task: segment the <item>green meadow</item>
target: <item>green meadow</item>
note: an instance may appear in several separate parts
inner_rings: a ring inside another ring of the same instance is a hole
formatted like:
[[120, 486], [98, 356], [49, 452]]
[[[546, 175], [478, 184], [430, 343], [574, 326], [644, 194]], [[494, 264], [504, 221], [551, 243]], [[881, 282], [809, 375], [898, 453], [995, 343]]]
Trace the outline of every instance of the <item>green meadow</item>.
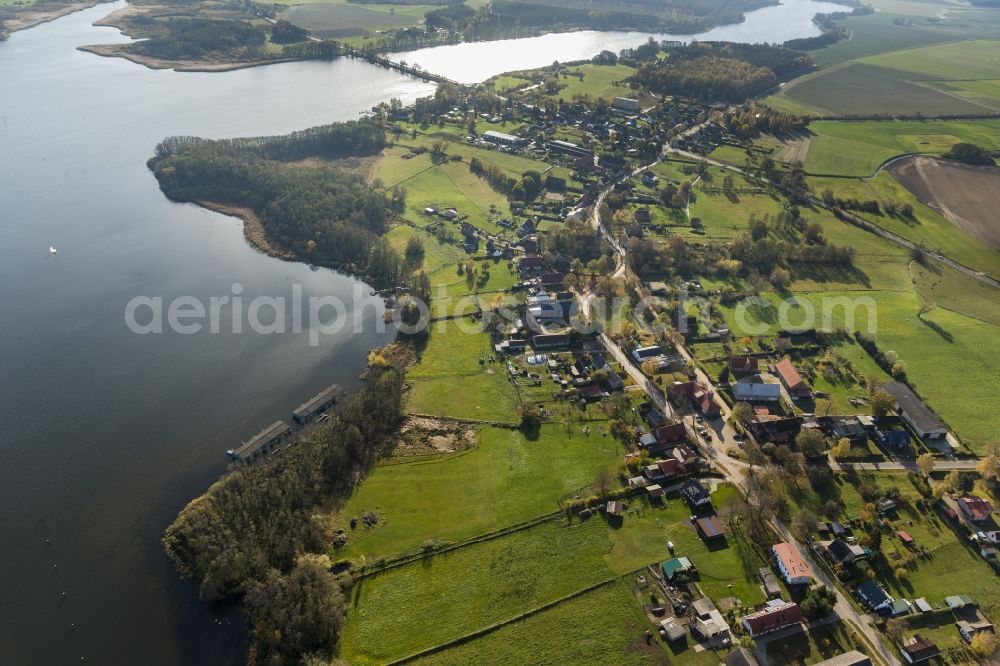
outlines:
[[350, 542], [335, 556], [352, 558], [388, 556], [418, 548], [428, 541], [459, 541], [560, 510], [559, 499], [594, 484], [598, 470], [617, 468], [624, 454], [622, 446], [613, 438], [582, 434], [578, 429], [566, 429], [556, 424], [545, 424], [535, 439], [528, 439], [520, 430], [486, 427], [479, 429], [476, 448], [456, 454], [411, 462], [402, 461], [379, 466], [354, 493], [341, 512], [341, 523], [371, 510], [380, 515], [380, 523], [371, 529], [361, 529], [350, 533]]
[[1000, 119], [959, 121], [939, 120], [877, 121], [814, 121], [809, 126], [809, 130], [814, 134], [805, 164], [806, 171], [814, 175], [832, 175], [865, 177], [873, 175], [881, 163], [894, 156], [909, 153], [926, 153], [940, 155], [956, 143], [967, 142], [993, 149], [1000, 149]]
[[459, 320], [449, 320], [435, 324], [419, 360], [407, 373], [407, 379], [412, 385], [407, 402], [407, 411], [435, 416], [516, 423], [519, 401], [514, 387], [508, 378], [505, 366], [499, 363], [479, 363], [480, 358], [485, 360], [493, 351], [491, 339], [487, 333], [476, 330], [480, 325], [467, 318]]
[[[764, 601], [764, 595], [756, 578], [756, 570], [765, 563], [737, 534], [730, 533], [726, 544], [706, 546], [690, 523], [688, 508], [676, 497], [654, 508], [642, 500], [632, 500], [620, 526], [609, 526], [601, 516], [567, 526], [558, 519], [406, 564], [363, 579], [354, 585], [346, 629], [341, 642], [341, 656], [357, 664], [376, 663], [406, 656], [459, 638], [493, 624], [501, 622], [594, 585], [668, 559], [667, 540], [674, 542], [676, 556], [688, 556], [698, 568], [697, 583], [704, 593], [715, 598], [735, 596], [746, 606]], [[729, 504], [739, 499], [736, 490], [722, 485], [713, 495], [713, 503], [724, 515]], [[393, 631], [398, 617], [408, 617], [408, 631]], [[527, 640], [539, 640], [527, 619]], [[639, 612], [635, 600], [634, 612], [616, 604], [616, 614]], [[617, 649], [626, 637], [615, 638], [607, 649]], [[554, 664], [571, 659], [561, 650]]]
[[[662, 664], [665, 656], [657, 641], [648, 647], [641, 637], [649, 626], [634, 597], [623, 582], [614, 581], [521, 620], [511, 623], [485, 635], [413, 662], [419, 666], [444, 666], [489, 663], [501, 666], [519, 666], [530, 663], [563, 664], [575, 663], [635, 665]], [[712, 652], [696, 653], [689, 651], [685, 656], [685, 664], [716, 666], [718, 659]], [[707, 658], [690, 661], [702, 654]]]

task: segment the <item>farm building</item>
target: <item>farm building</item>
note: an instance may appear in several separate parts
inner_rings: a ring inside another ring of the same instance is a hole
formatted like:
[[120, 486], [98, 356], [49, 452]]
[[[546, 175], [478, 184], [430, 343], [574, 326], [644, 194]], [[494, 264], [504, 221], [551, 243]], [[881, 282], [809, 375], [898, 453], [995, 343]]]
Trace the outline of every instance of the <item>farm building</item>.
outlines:
[[812, 391], [810, 386], [802, 377], [788, 356], [772, 366], [773, 371], [779, 378], [793, 400], [808, 399], [812, 398]]
[[815, 666], [872, 666], [871, 658], [863, 653], [856, 650], [852, 650], [815, 664]]
[[769, 598], [777, 598], [781, 597], [781, 588], [772, 572], [768, 567], [761, 567], [758, 571], [758, 576], [760, 579], [765, 592]]
[[757, 382], [740, 380], [734, 384], [733, 391], [736, 401], [759, 402], [777, 402], [781, 396], [781, 388], [780, 384]]
[[698, 530], [704, 539], [708, 541], [725, 538], [725, 533], [723, 525], [717, 514], [714, 513], [708, 516], [697, 518], [696, 523]]
[[779, 543], [772, 546], [772, 552], [779, 572], [789, 585], [803, 585], [810, 584], [813, 579], [813, 573], [811, 568], [804, 560], [795, 545], [790, 543]]
[[676, 618], [671, 618], [660, 622], [658, 633], [669, 642], [673, 642], [685, 637], [686, 633], [684, 626], [677, 622]]
[[640, 102], [636, 99], [621, 97], [615, 97], [612, 106], [617, 109], [633, 113], [638, 113], [641, 109]]
[[593, 152], [576, 144], [570, 142], [559, 140], [549, 140], [546, 145], [547, 149], [551, 152], [559, 153], [578, 158], [588, 158], [592, 161], [594, 156]]
[[490, 130], [483, 133], [480, 137], [485, 141], [498, 145], [507, 146], [517, 146], [526, 144], [529, 140], [517, 136]]
[[941, 438], [947, 436], [947, 429], [943, 422], [935, 415], [925, 405], [907, 385], [897, 381], [891, 381], [882, 386], [884, 390], [894, 397], [896, 409], [900, 415], [914, 430], [920, 437], [931, 439]]

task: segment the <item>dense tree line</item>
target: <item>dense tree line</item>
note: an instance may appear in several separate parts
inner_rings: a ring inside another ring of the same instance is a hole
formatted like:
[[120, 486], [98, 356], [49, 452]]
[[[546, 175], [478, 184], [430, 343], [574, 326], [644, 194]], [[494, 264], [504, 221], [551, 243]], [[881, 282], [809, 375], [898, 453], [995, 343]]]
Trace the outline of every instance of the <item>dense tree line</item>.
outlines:
[[802, 130], [808, 126], [809, 120], [808, 116], [800, 116], [778, 111], [761, 104], [750, 104], [731, 110], [727, 110], [723, 116], [721, 124], [727, 131], [741, 138], [753, 138], [762, 132], [774, 134], [780, 134]]
[[691, 59], [708, 55], [739, 60], [758, 67], [766, 67], [778, 76], [783, 77], [813, 65], [813, 57], [781, 46], [766, 44], [750, 44], [727, 42], [697, 42], [686, 45], [672, 47], [667, 50], [671, 57]]
[[150, 16], [140, 16], [133, 19], [133, 23], [152, 34], [148, 38], [126, 45], [125, 50], [134, 54], [169, 59], [196, 59], [208, 56], [222, 56], [238, 59], [244, 59], [261, 55], [266, 36], [263, 30], [246, 21], [229, 19], [212, 19], [181, 17], [174, 17], [161, 20]]
[[330, 653], [343, 618], [344, 604], [339, 582], [328, 572], [325, 561], [307, 554], [321, 554], [330, 546], [326, 522], [315, 517], [332, 499], [346, 494], [390, 446], [401, 419], [402, 375], [397, 368], [381, 364], [371, 368], [368, 382], [328, 424], [316, 427], [300, 441], [262, 463], [236, 469], [212, 486], [203, 496], [191, 502], [168, 527], [163, 538], [163, 546], [183, 577], [198, 586], [200, 598], [209, 601], [246, 594], [250, 619], [254, 626], [251, 654], [260, 663], [299, 663], [303, 654], [317, 651]]
[[165, 194], [175, 201], [207, 201], [248, 207], [257, 214], [270, 240], [299, 258], [316, 264], [342, 266], [366, 277], [379, 286], [398, 285], [406, 272], [404, 262], [379, 236], [387, 230], [392, 213], [402, 211], [405, 193], [398, 189], [388, 192], [370, 187], [362, 178], [332, 166], [304, 167], [284, 162], [317, 156], [326, 159], [372, 152], [384, 143], [384, 132], [372, 122], [360, 121], [316, 128], [281, 137], [212, 141], [186, 137], [175, 137], [161, 142], [149, 164]]
[[304, 29], [289, 22], [284, 20], [278, 20], [273, 25], [271, 31], [271, 42], [278, 44], [291, 44], [305, 41], [308, 37], [308, 32]]
[[687, 34], [701, 32], [717, 25], [740, 22], [743, 18], [743, 12], [770, 4], [765, 0], [670, 0], [666, 3], [655, 0], [634, 0], [624, 6], [615, 0], [495, 0], [487, 6], [473, 12], [456, 6], [432, 10], [425, 16], [428, 27], [439, 27], [462, 33], [467, 40], [498, 38], [515, 34], [534, 33], [559, 27], [604, 30], [634, 30], [683, 33]]
[[677, 95], [705, 101], [740, 101], [765, 91], [777, 84], [777, 79], [773, 71], [765, 67], [734, 59], [714, 56], [701, 56], [696, 58], [643, 64], [631, 79], [658, 94]]

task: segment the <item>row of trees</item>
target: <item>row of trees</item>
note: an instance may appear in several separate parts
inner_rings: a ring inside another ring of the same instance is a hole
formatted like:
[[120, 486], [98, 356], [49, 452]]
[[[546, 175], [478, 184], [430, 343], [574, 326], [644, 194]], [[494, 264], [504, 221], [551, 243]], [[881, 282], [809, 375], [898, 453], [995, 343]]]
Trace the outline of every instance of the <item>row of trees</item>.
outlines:
[[187, 506], [166, 530], [162, 545], [182, 576], [197, 585], [201, 599], [208, 601], [245, 595], [253, 629], [251, 654], [262, 663], [299, 663], [303, 655], [312, 652], [329, 653], [336, 640], [345, 608], [342, 586], [349, 582], [335, 579], [323, 554], [329, 544], [328, 523], [315, 515], [331, 498], [344, 495], [389, 447], [400, 422], [403, 381], [401, 370], [382, 362], [371, 367], [368, 384], [345, 404], [330, 424], [316, 427], [299, 442], [262, 463], [236, 469]]

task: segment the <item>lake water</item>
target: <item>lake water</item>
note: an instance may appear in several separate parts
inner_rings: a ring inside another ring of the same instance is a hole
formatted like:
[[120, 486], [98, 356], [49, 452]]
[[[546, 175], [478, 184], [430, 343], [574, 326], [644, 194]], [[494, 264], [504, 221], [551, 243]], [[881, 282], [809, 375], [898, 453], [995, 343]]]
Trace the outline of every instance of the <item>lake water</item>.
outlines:
[[[375, 332], [382, 305], [350, 277], [266, 257], [245, 244], [239, 222], [189, 205], [169, 203], [144, 165], [160, 138], [177, 133], [215, 137], [279, 133], [352, 117], [393, 96], [408, 102], [433, 90], [430, 85], [355, 61], [290, 63], [217, 74], [152, 71], [123, 60], [102, 58], [74, 50], [78, 45], [121, 41], [115, 30], [90, 26], [122, 3], [96, 7], [15, 35], [0, 44], [0, 405], [0, 535], [0, 664], [148, 664], [221, 664], [241, 662], [245, 632], [238, 614], [202, 606], [190, 586], [177, 580], [158, 543], [163, 529], [189, 499], [203, 491], [225, 468], [227, 450], [332, 382], [355, 388], [368, 349], [391, 338], [391, 332]], [[324, 336], [319, 346], [310, 346], [308, 333], [264, 336], [250, 333], [135, 335], [125, 326], [125, 306], [133, 297], [228, 296], [239, 282], [246, 302], [257, 296], [289, 296], [297, 283], [305, 297], [335, 295], [352, 304], [347, 316], [364, 322], [364, 333]], [[400, 56], [458, 80], [481, 80], [501, 71], [590, 56], [602, 49], [639, 45], [648, 36], [632, 33], [573, 33], [506, 42], [443, 47]], [[745, 24], [710, 31], [704, 38], [778, 41], [817, 33], [808, 18], [832, 5], [798, 2], [753, 13]]]
[[727, 41], [751, 43], [781, 43], [787, 40], [815, 36], [821, 32], [812, 20], [816, 13], [827, 13], [846, 10], [844, 6], [828, 2], [816, 2], [809, 0], [784, 0], [782, 5], [763, 8], [746, 14], [746, 20], [738, 24], [720, 26], [700, 34], [655, 34], [635, 32], [614, 32], [584, 31], [548, 34], [536, 37], [480, 43], [471, 43], [427, 48], [401, 53], [393, 57], [411, 64], [419, 64], [424, 69], [464, 83], [475, 83], [504, 72], [535, 68], [551, 64], [555, 60], [566, 62], [590, 58], [603, 50], [615, 52], [640, 45], [652, 36], [658, 40], [673, 40], [686, 42], [696, 39], [703, 41]]

